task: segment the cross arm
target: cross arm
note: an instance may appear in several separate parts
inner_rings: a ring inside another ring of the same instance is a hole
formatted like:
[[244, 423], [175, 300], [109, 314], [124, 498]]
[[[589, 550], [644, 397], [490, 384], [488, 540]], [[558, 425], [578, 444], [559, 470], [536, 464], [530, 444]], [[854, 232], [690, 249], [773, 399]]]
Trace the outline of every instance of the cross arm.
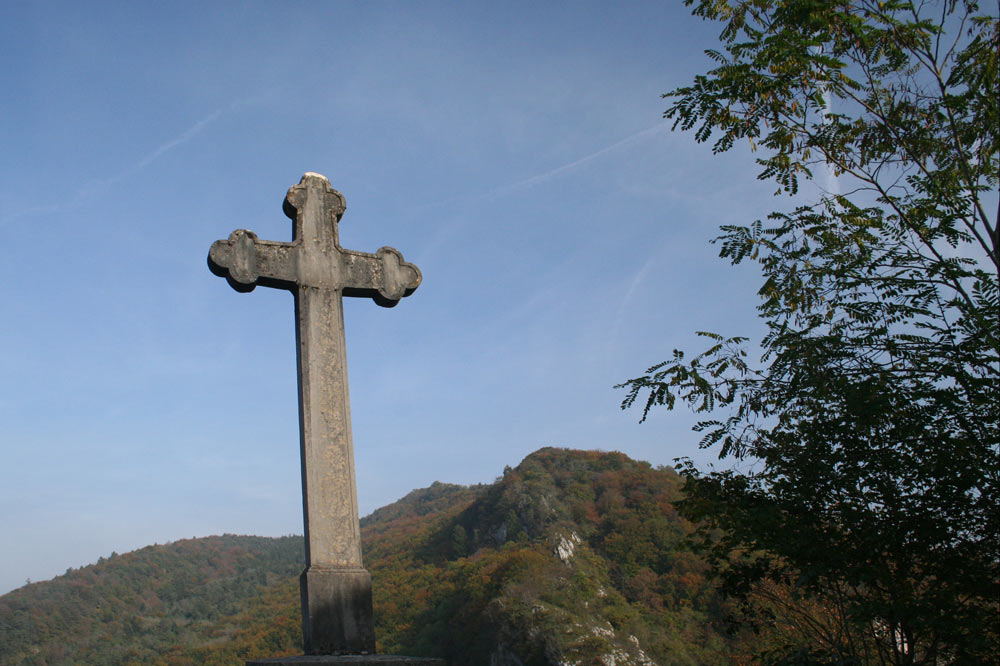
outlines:
[[343, 296], [371, 297], [379, 305], [386, 307], [394, 307], [402, 297], [411, 295], [421, 283], [422, 275], [416, 266], [404, 260], [402, 254], [396, 249], [389, 247], [382, 247], [374, 254], [348, 250], [341, 250], [343, 277]]
[[259, 240], [255, 233], [244, 229], [240, 229], [231, 233], [228, 239], [216, 241], [211, 247], [208, 258], [209, 269], [218, 276], [224, 277], [235, 290], [242, 292], [250, 292], [259, 284], [264, 286], [287, 289], [294, 289], [296, 284], [295, 244]]

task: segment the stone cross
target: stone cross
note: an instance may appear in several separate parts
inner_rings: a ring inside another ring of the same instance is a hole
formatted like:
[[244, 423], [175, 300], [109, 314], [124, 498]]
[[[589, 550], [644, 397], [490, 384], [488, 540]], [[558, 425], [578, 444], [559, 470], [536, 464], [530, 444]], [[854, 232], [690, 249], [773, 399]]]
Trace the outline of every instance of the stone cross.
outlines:
[[260, 241], [253, 232], [241, 229], [210, 246], [209, 265], [213, 273], [226, 278], [235, 290], [247, 293], [259, 285], [290, 290], [295, 296], [300, 428], [306, 567], [300, 579], [305, 653], [314, 655], [375, 654], [370, 575], [363, 567], [354, 468], [342, 302], [342, 296], [372, 297], [378, 304], [389, 308], [419, 287], [422, 273], [396, 250], [385, 246], [373, 254], [344, 249], [339, 246], [337, 226], [346, 209], [345, 199], [322, 174], [306, 173], [297, 185], [291, 187], [284, 201], [284, 213], [294, 220], [293, 242]]

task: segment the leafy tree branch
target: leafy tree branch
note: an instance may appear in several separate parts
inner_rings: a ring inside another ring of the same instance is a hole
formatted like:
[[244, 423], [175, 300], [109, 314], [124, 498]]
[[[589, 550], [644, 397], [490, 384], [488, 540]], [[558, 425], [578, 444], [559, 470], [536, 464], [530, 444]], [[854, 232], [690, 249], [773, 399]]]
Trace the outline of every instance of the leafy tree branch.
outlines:
[[[996, 214], [986, 210], [1000, 183], [1000, 7], [967, 0], [688, 0], [696, 16], [722, 23], [721, 49], [707, 51], [715, 66], [669, 94], [665, 116], [720, 154], [744, 140], [757, 152], [758, 178], [775, 182], [781, 192], [806, 200], [799, 184], [825, 172], [830, 185], [813, 200], [743, 226], [723, 226], [719, 255], [734, 264], [752, 260], [763, 272], [758, 313], [767, 326], [760, 366], [747, 361], [746, 338], [707, 333], [708, 349], [691, 357], [681, 351], [624, 383], [623, 409], [643, 404], [642, 421], [654, 409], [683, 405], [711, 416], [697, 425], [703, 447], [718, 447], [720, 457], [756, 461], [752, 472], [700, 472], [688, 461], [686, 515], [704, 521], [703, 545], [711, 551], [725, 588], [735, 596], [774, 610], [779, 598], [761, 592], [768, 580], [831, 614], [818, 623], [797, 620], [799, 639], [761, 653], [764, 663], [842, 663], [887, 664], [988, 663], [1000, 649], [995, 617], [1000, 590], [1000, 520], [995, 509], [1000, 488], [1000, 244]], [[842, 624], [841, 633], [822, 629], [832, 617]]]

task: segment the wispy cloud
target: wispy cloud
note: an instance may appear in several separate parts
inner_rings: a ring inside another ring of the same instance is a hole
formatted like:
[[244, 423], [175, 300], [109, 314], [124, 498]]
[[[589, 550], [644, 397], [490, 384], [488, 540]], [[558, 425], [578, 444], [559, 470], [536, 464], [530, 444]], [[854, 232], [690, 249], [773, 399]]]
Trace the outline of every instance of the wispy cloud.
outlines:
[[[841, 194], [840, 184], [833, 165], [828, 163], [826, 166], [826, 190], [828, 194], [836, 196]], [[828, 89], [824, 89], [823, 94], [823, 106], [820, 111], [821, 116], [824, 123], [828, 122], [829, 117], [833, 112], [832, 94]]]
[[608, 346], [611, 347], [616, 343], [624, 317], [625, 311], [639, 288], [645, 280], [650, 269], [659, 258], [659, 249], [651, 255], [640, 269], [636, 273], [633, 277], [623, 297], [620, 302], [613, 324], [609, 329]]

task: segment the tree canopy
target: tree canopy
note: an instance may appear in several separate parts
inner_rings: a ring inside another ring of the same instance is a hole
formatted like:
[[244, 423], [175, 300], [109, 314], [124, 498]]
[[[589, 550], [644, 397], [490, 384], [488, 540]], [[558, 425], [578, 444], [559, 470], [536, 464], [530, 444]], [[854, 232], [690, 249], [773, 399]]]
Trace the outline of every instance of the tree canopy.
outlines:
[[[700, 519], [726, 589], [762, 610], [769, 586], [779, 585], [824, 618], [798, 639], [771, 646], [763, 658], [773, 663], [962, 664], [993, 663], [1000, 650], [996, 620], [1000, 595], [1000, 392], [1000, 291], [998, 287], [998, 147], [1000, 90], [998, 8], [970, 1], [912, 2], [897, 0], [687, 0], [697, 16], [722, 23], [721, 49], [709, 51], [714, 68], [664, 96], [671, 102], [664, 116], [720, 153], [745, 140], [755, 152], [761, 179], [773, 181], [792, 204], [744, 226], [723, 226], [719, 254], [734, 264], [756, 261], [763, 275], [758, 313], [767, 326], [760, 363], [749, 361], [746, 338], [706, 333], [708, 349], [692, 357], [681, 351], [625, 383], [623, 407], [672, 408], [679, 402], [708, 415], [697, 427], [702, 443], [750, 471], [700, 471], [686, 461], [687, 516]], [[774, 604], [757, 619], [777, 617]]]

